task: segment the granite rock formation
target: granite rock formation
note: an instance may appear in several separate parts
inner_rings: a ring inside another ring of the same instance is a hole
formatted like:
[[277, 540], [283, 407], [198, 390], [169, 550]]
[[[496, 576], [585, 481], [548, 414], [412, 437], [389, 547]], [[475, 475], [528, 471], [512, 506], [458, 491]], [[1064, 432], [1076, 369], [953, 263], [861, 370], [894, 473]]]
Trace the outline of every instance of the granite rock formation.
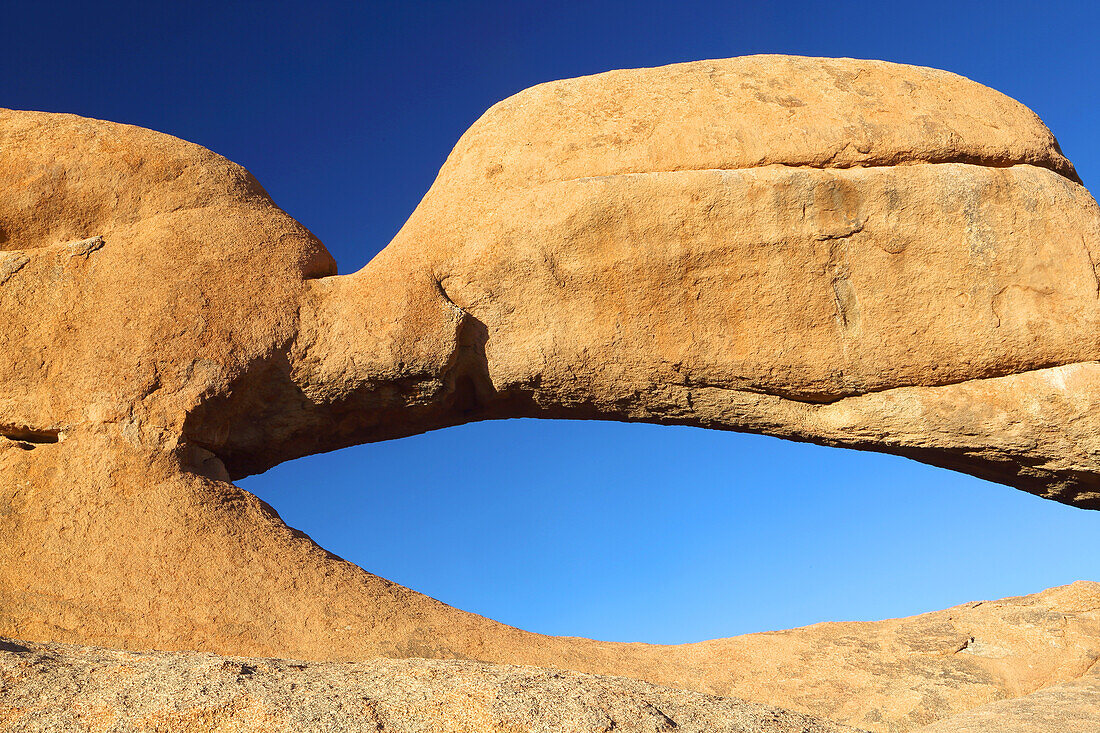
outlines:
[[953, 716], [921, 729], [922, 733], [1093, 733], [1097, 730], [1100, 710], [1100, 673], [1094, 671], [1084, 678], [1048, 687], [1020, 698], [999, 701]]
[[769, 433], [793, 439], [899, 453], [1085, 507], [1100, 507], [1097, 431], [1091, 421], [1098, 350], [1100, 211], [1047, 130], [1028, 109], [995, 92], [948, 73], [875, 62], [753, 57], [606, 74], [538, 86], [494, 106], [462, 137], [426, 196], [394, 241], [359, 274], [310, 282], [294, 340], [258, 395], [252, 378], [189, 413], [184, 436], [220, 457], [232, 477], [252, 473], [291, 456], [477, 419], [520, 416], [571, 417], [678, 423]]
[[[83, 730], [100, 732], [137, 730], [206, 731], [352, 730], [419, 731], [751, 731], [755, 733], [851, 731], [953, 733], [1095, 733], [1100, 706], [1100, 584], [1080, 583], [1027, 597], [969, 604], [912, 618], [870, 623], [836, 623], [676, 647], [620, 646], [642, 650], [632, 676], [651, 676], [664, 665], [665, 679], [680, 690], [617, 677], [585, 675], [564, 670], [423, 659], [315, 663], [265, 658], [231, 658], [188, 652], [131, 652], [0, 639], [0, 731]], [[566, 640], [574, 653], [583, 651], [585, 640]], [[722, 692], [726, 697], [684, 691], [684, 687]], [[678, 666], [685, 676], [668, 677], [668, 668]], [[555, 650], [566, 659], [570, 647]], [[780, 703], [802, 712], [777, 709]]]
[[[730, 640], [674, 649], [540, 637], [461, 612], [378, 578], [322, 550], [231, 481], [300, 455], [477, 420], [521, 416], [608, 419], [701, 425], [899, 454], [984, 477], [1083, 508], [1100, 508], [1100, 361], [1099, 209], [1043, 124], [1027, 108], [994, 91], [949, 73], [880, 62], [763, 56], [603, 74], [537, 86], [496, 105], [463, 136], [424, 199], [392, 243], [359, 273], [341, 277], [323, 244], [276, 206], [248, 171], [198, 146], [135, 127], [57, 114], [0, 112], [0, 635], [31, 640], [333, 660], [421, 656], [554, 666], [755, 699], [816, 714], [821, 702], [780, 688], [784, 672], [760, 668], [814, 652], [778, 634], [734, 662]], [[898, 731], [1077, 677], [1094, 661], [1095, 616], [1079, 608], [1078, 646], [1052, 649], [1014, 634], [1020, 619], [1007, 609], [981, 634], [1009, 650], [995, 662], [949, 650], [967, 630], [948, 626], [930, 658], [912, 650], [921, 635], [896, 639], [861, 662], [837, 643], [825, 665], [822, 697], [856, 708], [827, 711], [834, 720]], [[882, 682], [881, 698], [842, 699], [844, 674]], [[1043, 640], [1062, 610], [1051, 610], [1035, 628]], [[920, 697], [895, 697], [901, 680]]]
[[319, 730], [369, 733], [607, 733], [660, 733], [859, 733], [851, 728], [762, 705], [650, 685], [633, 679], [602, 677], [544, 669], [458, 661], [380, 659], [347, 663], [315, 663], [276, 659], [230, 658], [198, 653], [132, 652], [0, 640], [0, 731], [7, 733], [49, 730], [104, 733], [137, 731], [298, 733]]

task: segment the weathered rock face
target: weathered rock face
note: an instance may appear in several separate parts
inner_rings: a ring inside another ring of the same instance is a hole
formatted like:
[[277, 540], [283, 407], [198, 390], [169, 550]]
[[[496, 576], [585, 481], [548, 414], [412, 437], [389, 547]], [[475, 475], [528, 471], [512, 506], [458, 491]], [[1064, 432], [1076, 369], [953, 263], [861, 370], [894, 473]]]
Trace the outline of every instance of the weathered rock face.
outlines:
[[[1021, 640], [996, 666], [948, 652], [919, 668], [896, 667], [895, 650], [865, 658], [866, 680], [883, 680], [883, 697], [843, 690], [843, 678], [821, 670], [818, 694], [804, 687], [805, 647], [769, 678], [756, 663], [734, 662], [726, 642], [676, 649], [539, 637], [443, 606], [323, 552], [265, 505], [227, 482], [285, 459], [478, 419], [533, 415], [692, 424], [899, 453], [1084, 507], [1100, 507], [1100, 212], [1048, 131], [1029, 110], [992, 90], [940, 71], [870, 61], [754, 57], [615, 73], [542, 85], [496, 105], [463, 137], [409, 223], [366, 268], [334, 278], [335, 264], [321, 245], [234, 163], [164, 134], [64, 115], [0, 111], [0, 635], [126, 647], [353, 660], [379, 655], [471, 658], [619, 674], [716, 693], [732, 693], [817, 713], [827, 699], [858, 706], [828, 715], [879, 730], [900, 730], [1072, 677], [1092, 661], [1095, 616], [1082, 616], [1081, 643], [1031, 671], [1046, 643]], [[965, 692], [945, 690], [943, 661], [973, 664]], [[784, 663], [781, 637], [772, 637], [749, 656]], [[985, 635], [1001, 644], [1020, 619], [1004, 618]], [[756, 690], [745, 677], [800, 681]]]
[[[721, 689], [723, 694], [777, 704], [870, 730], [888, 732], [913, 730], [985, 704], [1025, 696], [1050, 686], [1081, 679], [1100, 669], [1100, 584], [1081, 582], [1028, 596], [973, 603], [908, 618], [866, 623], [826, 623], [792, 630], [715, 640], [692, 646], [708, 660], [699, 667], [726, 670], [708, 683], [680, 684], [693, 689]], [[709, 660], [723, 660], [710, 667]]]
[[205, 654], [153, 652], [138, 653], [51, 644], [45, 645], [0, 641], [0, 731], [168, 731], [172, 733], [341, 731], [371, 733], [606, 733], [654, 733], [674, 730], [680, 733], [859, 733], [855, 729], [762, 705], [654, 686], [636, 680], [463, 661], [375, 660], [353, 663], [312, 663], [273, 659], [228, 658]]
[[[6, 327], [0, 330], [0, 436], [36, 443], [91, 432], [121, 435], [131, 450], [157, 454], [177, 448], [184, 418], [192, 409], [253, 369], [257, 361], [284, 349], [297, 331], [297, 306], [308, 278], [335, 274], [335, 263], [317, 239], [275, 205], [246, 170], [200, 147], [153, 131], [72, 116], [0, 110], [0, 274], [0, 314]], [[81, 451], [79, 440], [66, 450]]]
[[1081, 679], [1048, 687], [1021, 698], [995, 702], [941, 721], [922, 729], [922, 733], [1092, 733], [1096, 731], [1100, 714], [1100, 673], [1095, 671]]

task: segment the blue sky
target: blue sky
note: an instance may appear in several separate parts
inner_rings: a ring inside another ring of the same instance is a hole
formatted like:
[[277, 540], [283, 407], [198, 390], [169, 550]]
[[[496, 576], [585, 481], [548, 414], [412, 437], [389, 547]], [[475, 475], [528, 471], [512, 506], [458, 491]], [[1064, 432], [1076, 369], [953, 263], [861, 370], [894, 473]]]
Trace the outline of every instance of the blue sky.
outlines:
[[[1004, 487], [897, 458], [796, 444], [763, 437], [655, 426], [522, 420], [479, 424], [302, 459], [241, 482], [328, 549], [384, 576], [457, 606], [535, 631], [621, 640], [680, 642], [811, 623], [907, 615], [967, 601], [1029, 592], [1078, 579], [1100, 580], [1100, 514], [1075, 510]], [[1100, 8], [1093, 2], [639, 2], [147, 3], [9, 3], [0, 32], [0, 106], [66, 112], [146, 126], [200, 143], [250, 168], [281, 206], [321, 237], [346, 273], [360, 268], [393, 236], [428, 187], [456, 139], [489, 105], [534, 83], [608, 70], [765, 52], [886, 59], [949, 69], [998, 89], [1028, 104], [1049, 124], [1090, 189], [1100, 187], [1100, 43]]]

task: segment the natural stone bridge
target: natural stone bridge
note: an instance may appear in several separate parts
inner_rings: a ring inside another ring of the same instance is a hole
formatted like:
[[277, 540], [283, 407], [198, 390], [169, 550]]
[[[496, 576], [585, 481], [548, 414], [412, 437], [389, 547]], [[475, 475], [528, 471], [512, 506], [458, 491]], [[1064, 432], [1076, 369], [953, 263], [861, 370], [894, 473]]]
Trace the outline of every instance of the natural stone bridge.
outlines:
[[458, 656], [622, 674], [714, 692], [735, 690], [725, 652], [689, 651], [540, 637], [452, 609], [344, 563], [283, 524], [268, 506], [228, 482], [295, 457], [477, 420], [526, 416], [690, 424], [891, 453], [966, 472], [1083, 508], [1100, 508], [1100, 211], [1045, 126], [1029, 109], [995, 91], [946, 72], [872, 61], [749, 57], [605, 74], [536, 86], [494, 106], [462, 137], [428, 193], [392, 243], [360, 272], [341, 277], [323, 244], [276, 206], [248, 171], [198, 146], [140, 128], [58, 114], [0, 111], [0, 533], [0, 636], [132, 647], [185, 648], [321, 659], [397, 656]]

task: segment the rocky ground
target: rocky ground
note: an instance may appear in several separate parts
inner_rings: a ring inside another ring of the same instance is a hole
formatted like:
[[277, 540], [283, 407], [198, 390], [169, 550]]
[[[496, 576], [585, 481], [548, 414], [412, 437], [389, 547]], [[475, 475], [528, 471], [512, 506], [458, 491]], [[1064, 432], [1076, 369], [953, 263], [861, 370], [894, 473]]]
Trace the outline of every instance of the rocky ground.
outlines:
[[[167, 733], [364, 731], [394, 733], [621, 733], [671, 731], [684, 733], [856, 733], [860, 730], [819, 718], [750, 702], [663, 687], [627, 678], [590, 675], [559, 670], [453, 660], [385, 659], [340, 663], [233, 657], [184, 652], [132, 652], [80, 646], [0, 640], [0, 732], [76, 731], [91, 733], [163, 732]], [[1093, 669], [1080, 679], [1054, 685], [1020, 698], [995, 702], [918, 729], [923, 733], [1096, 733], [1100, 728], [1100, 669]]]
[[759, 704], [667, 688], [625, 678], [596, 676], [556, 670], [452, 660], [380, 659], [347, 663], [314, 663], [175, 652], [129, 652], [97, 648], [0, 640], [0, 731], [87, 731], [91, 733], [150, 731], [181, 733], [220, 731], [385, 731], [391, 733], [503, 733], [567, 731], [571, 733], [676, 731], [684, 733], [843, 733], [856, 729]]

